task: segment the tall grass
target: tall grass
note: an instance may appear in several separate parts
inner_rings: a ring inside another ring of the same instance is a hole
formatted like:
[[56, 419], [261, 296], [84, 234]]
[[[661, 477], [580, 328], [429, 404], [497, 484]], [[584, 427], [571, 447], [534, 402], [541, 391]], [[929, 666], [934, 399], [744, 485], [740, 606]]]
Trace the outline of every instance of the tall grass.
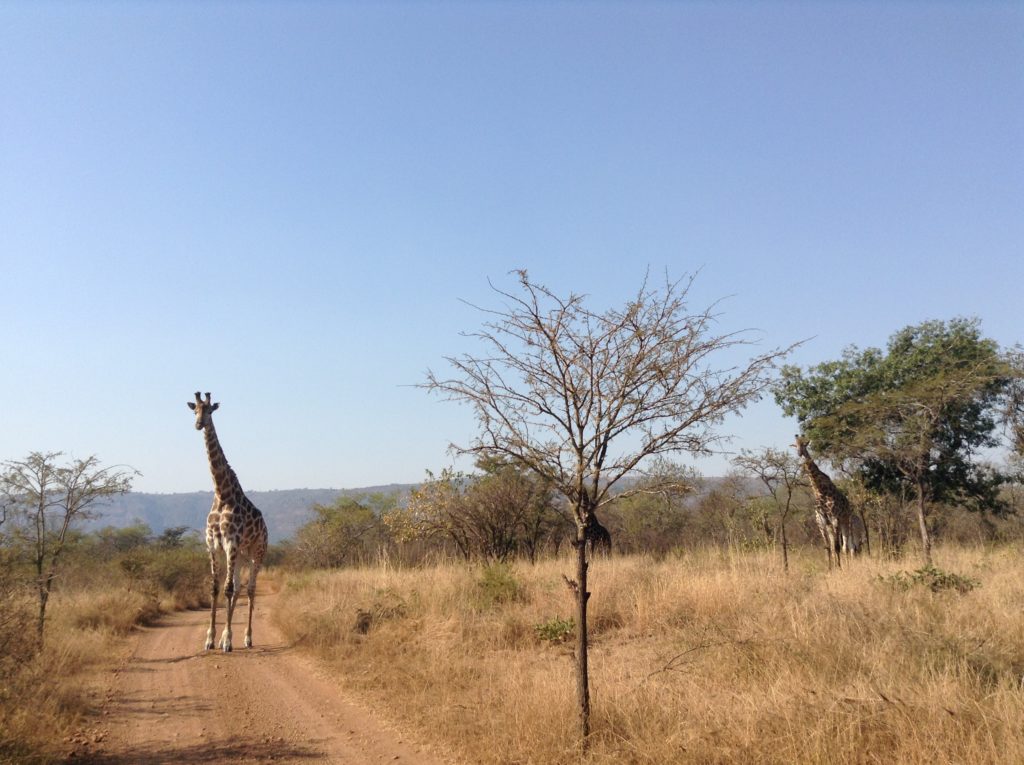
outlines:
[[37, 603], [25, 572], [12, 565], [0, 566], [0, 762], [46, 763], [63, 761], [73, 748], [73, 734], [93, 704], [89, 693], [92, 674], [109, 666], [122, 638], [137, 625], [149, 623], [166, 611], [200, 604], [206, 599], [205, 555], [197, 551], [144, 549], [106, 559], [76, 559], [67, 566], [48, 606], [43, 647], [38, 646], [36, 627]]
[[[706, 551], [660, 561], [644, 557], [614, 557], [593, 563], [591, 604], [593, 733], [588, 763], [741, 762], [788, 763], [1003, 763], [1024, 761], [1024, 557], [1017, 549], [945, 548], [935, 555], [942, 569], [979, 583], [971, 590], [893, 584], [913, 580], [906, 564], [859, 559], [840, 572], [823, 572], [823, 556], [797, 555], [787, 576], [767, 554]], [[561, 575], [573, 570], [567, 559], [517, 567], [503, 574], [452, 564], [416, 570], [377, 568], [293, 576], [284, 589], [276, 617], [289, 636], [330, 659], [343, 685], [453, 750], [460, 760], [484, 763], [555, 763], [577, 758], [572, 644], [545, 638], [564, 631], [574, 607]], [[487, 597], [495, 582], [510, 577], [515, 597]]]

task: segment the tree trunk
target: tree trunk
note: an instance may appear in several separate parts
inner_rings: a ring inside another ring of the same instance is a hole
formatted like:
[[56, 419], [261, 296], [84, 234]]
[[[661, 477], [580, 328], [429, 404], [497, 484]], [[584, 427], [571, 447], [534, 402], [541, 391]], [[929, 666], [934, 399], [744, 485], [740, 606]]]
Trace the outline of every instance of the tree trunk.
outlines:
[[925, 565], [932, 566], [932, 556], [931, 541], [927, 526], [926, 511], [926, 499], [923, 481], [918, 481], [918, 502], [917, 513], [919, 528], [921, 536], [923, 556]]
[[864, 530], [864, 541], [866, 553], [868, 557], [873, 557], [872, 555], [870, 537], [870, 533], [868, 525], [868, 519], [862, 508], [860, 514], [861, 519]]
[[781, 534], [782, 552], [784, 568], [784, 572], [788, 573], [789, 569], [788, 552], [788, 541], [786, 531], [785, 521], [783, 520], [780, 525], [781, 527]]
[[577, 666], [577, 693], [579, 709], [580, 740], [582, 752], [587, 750], [590, 730], [590, 705], [589, 682], [587, 604], [590, 594], [587, 589], [587, 546], [584, 526], [580, 525], [577, 530], [576, 548], [577, 552], [576, 592], [577, 606], [577, 644], [576, 648]]
[[50, 592], [49, 584], [40, 583], [38, 588], [39, 602], [39, 606], [37, 624], [37, 650], [41, 650], [44, 642], [44, 633], [46, 609]]

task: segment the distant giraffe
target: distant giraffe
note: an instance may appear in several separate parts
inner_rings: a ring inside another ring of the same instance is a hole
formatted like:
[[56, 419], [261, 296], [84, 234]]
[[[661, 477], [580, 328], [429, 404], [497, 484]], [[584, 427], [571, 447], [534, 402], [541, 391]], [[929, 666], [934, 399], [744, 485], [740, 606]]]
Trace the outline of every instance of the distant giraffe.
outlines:
[[239, 572], [236, 566], [236, 560], [240, 553], [250, 563], [247, 587], [248, 603], [248, 621], [245, 636], [245, 648], [252, 647], [252, 624], [257, 576], [267, 549], [268, 533], [262, 514], [245, 495], [234, 472], [229, 465], [220, 444], [213, 424], [212, 415], [219, 407], [219, 403], [211, 403], [211, 393], [205, 393], [204, 401], [196, 391], [195, 402], [188, 402], [188, 407], [196, 413], [196, 430], [204, 430], [207, 452], [215, 489], [215, 497], [207, 520], [206, 542], [209, 553], [212, 576], [210, 624], [205, 643], [206, 651], [214, 647], [217, 604], [219, 592], [219, 551], [224, 550], [226, 561], [225, 593], [227, 610], [226, 625], [219, 644], [226, 653], [232, 651], [232, 620], [238, 592]]
[[599, 553], [610, 554], [612, 547], [611, 536], [608, 530], [598, 520], [595, 513], [590, 512], [584, 531], [586, 543], [588, 544], [592, 553]]
[[830, 569], [834, 558], [837, 567], [841, 567], [840, 552], [851, 554], [859, 551], [860, 542], [863, 538], [863, 523], [858, 534], [849, 503], [845, 495], [817, 465], [807, 450], [807, 442], [798, 434], [794, 444], [800, 457], [804, 469], [811, 483], [812, 491], [815, 497], [815, 515], [818, 526], [827, 547]]

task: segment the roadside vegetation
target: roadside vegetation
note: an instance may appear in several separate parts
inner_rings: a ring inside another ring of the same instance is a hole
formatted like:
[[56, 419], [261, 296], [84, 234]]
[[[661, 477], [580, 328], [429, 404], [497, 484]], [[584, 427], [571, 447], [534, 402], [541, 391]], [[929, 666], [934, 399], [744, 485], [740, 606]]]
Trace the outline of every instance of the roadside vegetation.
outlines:
[[44, 763], [62, 761], [73, 745], [83, 717], [96, 711], [95, 673], [107, 670], [123, 645], [124, 638], [135, 626], [154, 623], [164, 612], [208, 604], [208, 564], [204, 546], [187, 529], [171, 529], [157, 535], [142, 525], [119, 529], [106, 528], [92, 534], [69, 533], [59, 574], [53, 578], [47, 611], [45, 641], [40, 647], [37, 630], [39, 602], [34, 569], [10, 536], [0, 548], [0, 762]]

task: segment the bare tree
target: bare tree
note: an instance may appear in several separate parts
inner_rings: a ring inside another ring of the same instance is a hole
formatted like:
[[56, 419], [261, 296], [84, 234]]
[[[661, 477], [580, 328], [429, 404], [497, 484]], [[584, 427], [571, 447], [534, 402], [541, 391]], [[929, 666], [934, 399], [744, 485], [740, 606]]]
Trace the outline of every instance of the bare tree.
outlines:
[[32, 452], [24, 459], [4, 462], [0, 483], [3, 495], [9, 498], [16, 525], [11, 534], [25, 549], [35, 572], [35, 586], [38, 596], [38, 616], [37, 623], [38, 645], [42, 646], [47, 605], [68, 539], [68, 532], [76, 522], [92, 517], [95, 506], [108, 497], [129, 491], [135, 471], [116, 467], [102, 468], [95, 455], [64, 465], [58, 464], [61, 452]]
[[757, 478], [768, 490], [777, 512], [779, 537], [781, 542], [784, 570], [788, 572], [789, 568], [788, 555], [788, 543], [786, 523], [792, 509], [794, 496], [799, 486], [805, 485], [800, 478], [800, 466], [798, 461], [787, 452], [767, 447], [759, 451], [741, 450], [741, 454], [732, 460], [733, 464], [748, 474]]
[[776, 349], [737, 365], [737, 348], [751, 344], [747, 334], [714, 334], [715, 308], [690, 313], [686, 299], [693, 279], [668, 282], [658, 290], [645, 283], [625, 307], [598, 312], [587, 307], [584, 295], [561, 297], [518, 270], [518, 291], [514, 293], [491, 287], [504, 301], [503, 309], [481, 309], [488, 317], [481, 330], [468, 334], [484, 345], [484, 352], [447, 358], [453, 370], [450, 377], [428, 372], [424, 387], [450, 399], [472, 404], [481, 432], [469, 446], [454, 447], [458, 452], [505, 458], [535, 472], [568, 498], [576, 526], [576, 579], [567, 581], [575, 596], [578, 618], [576, 659], [580, 734], [584, 749], [590, 730], [590, 707], [587, 625], [587, 529], [592, 527], [598, 509], [615, 497], [610, 489], [654, 455], [678, 452], [707, 455], [722, 439], [715, 429], [727, 414], [738, 412], [764, 392], [775, 364], [786, 352]]

